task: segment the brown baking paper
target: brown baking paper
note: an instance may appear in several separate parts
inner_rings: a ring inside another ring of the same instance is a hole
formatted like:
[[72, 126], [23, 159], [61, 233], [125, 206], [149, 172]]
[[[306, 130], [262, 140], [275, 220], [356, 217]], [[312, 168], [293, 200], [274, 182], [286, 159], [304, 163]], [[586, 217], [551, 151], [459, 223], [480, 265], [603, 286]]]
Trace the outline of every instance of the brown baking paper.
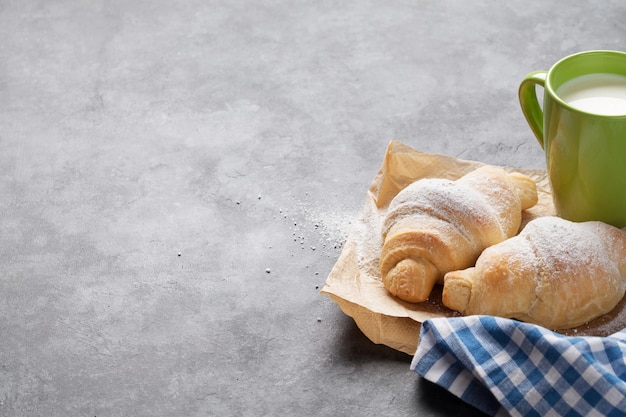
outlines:
[[[416, 351], [421, 323], [427, 319], [438, 317], [454, 317], [460, 314], [446, 308], [441, 302], [441, 286], [437, 285], [428, 300], [422, 303], [408, 303], [390, 295], [383, 285], [379, 270], [379, 254], [382, 244], [380, 229], [389, 203], [398, 192], [411, 183], [422, 178], [445, 178], [454, 180], [485, 164], [475, 161], [461, 160], [450, 156], [422, 153], [396, 141], [392, 141], [388, 146], [382, 165], [368, 190], [362, 212], [349, 236], [337, 261], [330, 273], [321, 292], [329, 295], [339, 306], [344, 313], [353, 318], [360, 329], [372, 342], [385, 345], [411, 355]], [[509, 172], [516, 171], [533, 178], [537, 184], [539, 199], [537, 205], [524, 212], [522, 227], [533, 218], [555, 214], [547, 173], [543, 170], [530, 170], [502, 167]], [[610, 313], [578, 328], [559, 332], [570, 335], [592, 335], [605, 336], [626, 327], [626, 301], [622, 302]]]

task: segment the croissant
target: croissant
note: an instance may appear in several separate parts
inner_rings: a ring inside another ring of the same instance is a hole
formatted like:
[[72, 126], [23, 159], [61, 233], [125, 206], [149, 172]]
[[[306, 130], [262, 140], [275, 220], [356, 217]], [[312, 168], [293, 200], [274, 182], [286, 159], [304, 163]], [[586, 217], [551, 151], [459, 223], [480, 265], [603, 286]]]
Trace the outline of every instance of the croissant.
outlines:
[[519, 173], [508, 174], [503, 169], [491, 166], [484, 166], [469, 173], [455, 181], [431, 178], [418, 180], [399, 192], [390, 203], [382, 225], [383, 244], [380, 256], [380, 268], [383, 284], [390, 293], [405, 301], [418, 303], [427, 299], [436, 283], [443, 284], [443, 276], [447, 272], [472, 266], [484, 248], [500, 242], [516, 234], [521, 224], [522, 210], [533, 206], [538, 200], [536, 185], [532, 179]]
[[512, 318], [541, 325], [553, 329], [564, 329], [576, 327], [611, 311], [623, 297], [626, 289], [626, 232], [601, 222], [574, 223], [557, 217], [547, 216], [530, 221], [519, 235], [487, 249], [481, 254], [474, 267], [463, 270], [450, 272], [445, 275], [442, 299], [443, 304], [466, 315], [483, 314]]

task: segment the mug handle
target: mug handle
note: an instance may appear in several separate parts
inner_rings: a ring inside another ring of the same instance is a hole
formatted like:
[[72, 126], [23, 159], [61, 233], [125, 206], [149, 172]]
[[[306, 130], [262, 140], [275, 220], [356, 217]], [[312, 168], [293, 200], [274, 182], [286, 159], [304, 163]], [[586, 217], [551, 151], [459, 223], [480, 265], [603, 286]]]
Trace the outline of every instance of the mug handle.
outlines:
[[519, 87], [518, 94], [522, 111], [530, 127], [542, 148], [544, 147], [543, 134], [544, 127], [543, 118], [544, 114], [538, 102], [535, 86], [538, 85], [545, 89], [547, 71], [536, 71], [528, 74], [522, 81]]

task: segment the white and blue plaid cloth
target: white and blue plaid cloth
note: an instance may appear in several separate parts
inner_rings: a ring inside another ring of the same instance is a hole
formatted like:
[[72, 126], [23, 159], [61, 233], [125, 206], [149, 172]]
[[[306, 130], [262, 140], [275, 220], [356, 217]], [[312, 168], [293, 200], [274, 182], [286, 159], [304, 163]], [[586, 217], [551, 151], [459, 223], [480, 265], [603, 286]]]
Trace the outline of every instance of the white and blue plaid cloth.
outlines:
[[489, 415], [498, 416], [626, 416], [626, 329], [607, 337], [574, 337], [564, 336], [541, 327], [513, 320], [486, 316], [471, 316], [455, 318], [438, 318], [423, 322], [417, 350], [410, 367], [424, 378], [441, 386], [463, 400]]

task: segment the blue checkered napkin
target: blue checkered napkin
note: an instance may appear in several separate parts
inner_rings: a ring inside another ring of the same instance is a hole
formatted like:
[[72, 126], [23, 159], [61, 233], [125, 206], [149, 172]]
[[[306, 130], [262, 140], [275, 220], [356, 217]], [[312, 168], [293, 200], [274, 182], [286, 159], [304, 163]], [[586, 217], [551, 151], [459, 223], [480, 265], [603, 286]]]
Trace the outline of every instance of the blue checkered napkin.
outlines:
[[626, 329], [607, 337], [567, 337], [535, 325], [489, 316], [471, 316], [459, 318], [438, 318], [423, 322], [418, 347], [410, 367], [424, 378], [437, 384], [489, 415], [538, 416], [626, 416]]

